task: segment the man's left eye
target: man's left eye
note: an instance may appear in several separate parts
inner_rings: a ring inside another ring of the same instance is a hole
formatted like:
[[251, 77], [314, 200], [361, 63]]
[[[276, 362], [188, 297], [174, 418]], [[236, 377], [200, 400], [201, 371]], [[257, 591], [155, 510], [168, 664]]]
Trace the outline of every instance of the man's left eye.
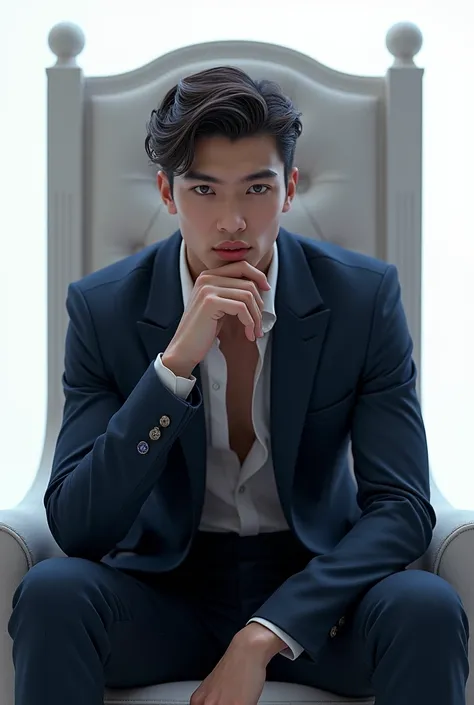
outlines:
[[253, 193], [257, 194], [255, 195], [260, 195], [267, 192], [269, 189], [269, 187], [265, 185], [261, 184], [256, 184], [249, 187], [252, 189], [257, 189], [257, 191]]

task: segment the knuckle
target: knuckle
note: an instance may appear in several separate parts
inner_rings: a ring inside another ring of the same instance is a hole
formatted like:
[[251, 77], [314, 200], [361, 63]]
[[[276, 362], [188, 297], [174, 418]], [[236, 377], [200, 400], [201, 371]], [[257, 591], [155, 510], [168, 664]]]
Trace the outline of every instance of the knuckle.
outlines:
[[214, 292], [213, 293], [213, 288], [208, 284], [204, 284], [200, 289], [200, 294], [204, 299], [208, 299]]
[[248, 287], [251, 292], [251, 293], [254, 298], [258, 296], [258, 291], [255, 282], [251, 281], [250, 283], [249, 281], [249, 287]]
[[214, 304], [215, 300], [215, 299], [212, 293], [210, 293], [203, 297], [201, 304], [203, 309], [206, 310], [212, 308]]
[[201, 289], [210, 284], [211, 278], [209, 275], [201, 273], [197, 278], [196, 281], [196, 286]]

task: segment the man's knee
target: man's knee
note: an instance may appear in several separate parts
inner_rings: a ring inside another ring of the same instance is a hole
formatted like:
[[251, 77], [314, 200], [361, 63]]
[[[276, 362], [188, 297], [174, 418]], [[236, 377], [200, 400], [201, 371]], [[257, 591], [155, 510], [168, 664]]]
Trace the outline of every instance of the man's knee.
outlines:
[[76, 558], [50, 558], [35, 565], [27, 573], [18, 587], [13, 598], [13, 611], [9, 625], [10, 635], [21, 617], [27, 620], [31, 626], [38, 622], [51, 625], [51, 620], [63, 620], [72, 615], [79, 616], [84, 605], [90, 604], [92, 592], [97, 591], [97, 585], [94, 586], [94, 576], [97, 566], [84, 559]]
[[406, 624], [412, 633], [417, 630], [423, 630], [427, 633], [433, 627], [437, 633], [445, 630], [462, 628], [468, 633], [469, 627], [467, 617], [461, 599], [453, 587], [446, 581], [440, 577], [428, 572], [419, 570], [407, 570], [392, 575], [378, 583], [371, 591], [370, 601], [372, 606], [372, 613], [380, 617], [395, 620], [400, 627]]

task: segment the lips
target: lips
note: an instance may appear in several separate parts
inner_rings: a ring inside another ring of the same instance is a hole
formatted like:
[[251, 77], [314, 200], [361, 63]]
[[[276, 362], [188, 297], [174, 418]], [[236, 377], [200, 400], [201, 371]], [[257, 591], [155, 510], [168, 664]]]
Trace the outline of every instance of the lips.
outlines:
[[224, 241], [226, 242], [219, 243], [214, 249], [218, 251], [225, 251], [244, 250], [251, 249], [246, 242], [240, 241]]
[[251, 249], [252, 248], [246, 245], [243, 247], [238, 243], [231, 243], [226, 246], [222, 243], [218, 248], [214, 248], [214, 251], [217, 257], [226, 262], [232, 262], [244, 260], [248, 255]]

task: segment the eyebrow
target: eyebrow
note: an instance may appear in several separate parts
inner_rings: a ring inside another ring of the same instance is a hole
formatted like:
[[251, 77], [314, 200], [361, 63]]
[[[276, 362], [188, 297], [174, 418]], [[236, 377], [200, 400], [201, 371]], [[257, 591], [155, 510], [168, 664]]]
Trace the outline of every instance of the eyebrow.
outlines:
[[[217, 184], [224, 184], [225, 182], [218, 178], [195, 170], [191, 170], [182, 176], [186, 180], [191, 180], [204, 181]], [[247, 175], [240, 180], [241, 183], [245, 183], [261, 179], [273, 178], [278, 177], [278, 173], [270, 169], [263, 169]]]

